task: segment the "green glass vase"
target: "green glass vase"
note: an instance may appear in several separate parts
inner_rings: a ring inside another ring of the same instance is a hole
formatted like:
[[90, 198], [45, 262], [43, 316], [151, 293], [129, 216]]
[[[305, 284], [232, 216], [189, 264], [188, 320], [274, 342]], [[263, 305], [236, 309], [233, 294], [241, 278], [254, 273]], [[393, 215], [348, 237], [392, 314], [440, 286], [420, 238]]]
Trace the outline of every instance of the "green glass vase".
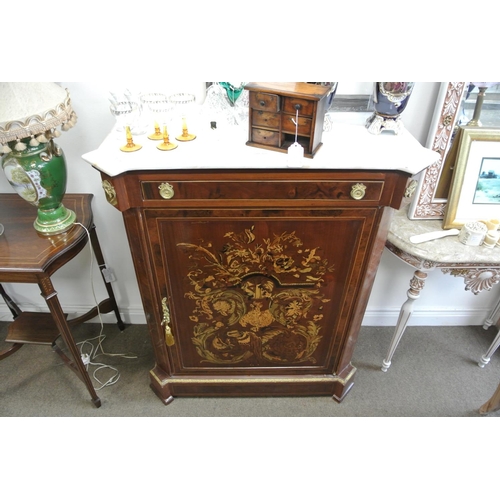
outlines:
[[66, 191], [67, 175], [66, 163], [63, 151], [52, 140], [32, 146], [28, 137], [22, 141], [27, 147], [22, 150], [16, 150], [16, 141], [9, 144], [11, 151], [1, 157], [1, 164], [7, 179], [17, 193], [28, 202], [37, 207], [37, 217], [34, 223], [34, 228], [41, 234], [53, 235], [65, 232], [72, 226], [76, 219], [75, 213], [63, 206], [62, 201]]

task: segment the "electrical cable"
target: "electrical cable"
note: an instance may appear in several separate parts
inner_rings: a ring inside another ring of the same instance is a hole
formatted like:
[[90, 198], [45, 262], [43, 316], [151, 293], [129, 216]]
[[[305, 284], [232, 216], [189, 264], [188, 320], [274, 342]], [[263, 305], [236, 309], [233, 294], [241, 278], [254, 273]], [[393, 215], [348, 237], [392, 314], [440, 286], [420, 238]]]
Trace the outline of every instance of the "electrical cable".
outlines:
[[[95, 358], [102, 355], [121, 357], [127, 359], [136, 359], [138, 356], [134, 354], [109, 353], [104, 351], [102, 344], [106, 337], [103, 333], [104, 325], [94, 287], [93, 275], [94, 263], [94, 256], [92, 246], [90, 243], [91, 240], [89, 230], [79, 222], [73, 223], [79, 225], [86, 231], [89, 242], [90, 255], [91, 259], [90, 272], [90, 278], [91, 288], [100, 323], [100, 332], [96, 337], [77, 343], [80, 348], [81, 356], [88, 355], [88, 361], [86, 364], [88, 371], [88, 366], [96, 367], [92, 374], [93, 378], [101, 385], [94, 390], [99, 390], [103, 388], [116, 383], [120, 377], [120, 373], [118, 369], [107, 364], [94, 362]], [[97, 372], [106, 368], [116, 372], [107, 381], [103, 382], [96, 376]], [[90, 353], [83, 353], [84, 348], [88, 343], [90, 346]], [[91, 342], [96, 340], [98, 341], [96, 346]]]

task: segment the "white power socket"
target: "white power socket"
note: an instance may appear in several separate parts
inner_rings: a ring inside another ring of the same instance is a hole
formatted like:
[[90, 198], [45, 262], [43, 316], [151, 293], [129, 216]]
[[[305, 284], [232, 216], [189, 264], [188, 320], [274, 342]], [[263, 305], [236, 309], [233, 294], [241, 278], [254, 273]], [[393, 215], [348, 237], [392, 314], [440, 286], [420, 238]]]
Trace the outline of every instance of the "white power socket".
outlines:
[[116, 281], [116, 278], [113, 271], [110, 267], [103, 267], [101, 271], [104, 277], [106, 282], [108, 283]]

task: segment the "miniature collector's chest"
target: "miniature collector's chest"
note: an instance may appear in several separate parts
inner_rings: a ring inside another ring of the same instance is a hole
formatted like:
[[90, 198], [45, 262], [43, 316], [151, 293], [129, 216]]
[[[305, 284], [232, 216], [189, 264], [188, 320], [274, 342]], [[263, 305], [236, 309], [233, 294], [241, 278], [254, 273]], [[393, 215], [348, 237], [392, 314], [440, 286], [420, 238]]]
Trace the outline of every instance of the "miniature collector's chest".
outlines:
[[[361, 127], [338, 126], [322, 138], [318, 121], [324, 107], [322, 96], [271, 91], [269, 86], [260, 83], [250, 87], [250, 135], [257, 148], [246, 146], [246, 127], [236, 128], [229, 142], [222, 131], [197, 131], [197, 138], [169, 152], [159, 151], [152, 141], [138, 137], [144, 147], [135, 153], [121, 153], [118, 140], [112, 132], [99, 148], [82, 157], [100, 172], [107, 200], [122, 213], [154, 353], [150, 374], [150, 386], [165, 404], [180, 396], [259, 396], [328, 395], [340, 402], [352, 387], [356, 369], [351, 363], [356, 341], [385, 242], [393, 210], [400, 207], [408, 178], [435, 161], [434, 153], [421, 146], [409, 133], [379, 140]], [[288, 117], [298, 115], [300, 135], [313, 158], [304, 158], [304, 168], [288, 168], [287, 155], [272, 149], [285, 147], [289, 132]]]
[[295, 142], [299, 143], [304, 149], [304, 156], [312, 158], [321, 146], [322, 133], [325, 114], [328, 104], [328, 98], [332, 87], [305, 83], [288, 83], [249, 83], [245, 87], [249, 92], [249, 136], [247, 145], [269, 149], [286, 153], [289, 147]]

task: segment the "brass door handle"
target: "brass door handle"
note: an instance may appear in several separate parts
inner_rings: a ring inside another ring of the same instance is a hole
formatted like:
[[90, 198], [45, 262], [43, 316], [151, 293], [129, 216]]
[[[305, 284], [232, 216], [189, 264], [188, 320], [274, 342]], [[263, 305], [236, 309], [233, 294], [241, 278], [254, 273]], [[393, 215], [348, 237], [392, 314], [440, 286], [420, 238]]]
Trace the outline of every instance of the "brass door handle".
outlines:
[[172, 346], [176, 343], [170, 327], [170, 316], [169, 309], [167, 303], [167, 299], [166, 297], [162, 299], [162, 303], [163, 319], [161, 323], [165, 330], [165, 341], [167, 346]]
[[365, 196], [366, 192], [366, 187], [365, 185], [361, 183], [357, 183], [352, 186], [350, 194], [353, 199], [357, 200], [361, 200]]

